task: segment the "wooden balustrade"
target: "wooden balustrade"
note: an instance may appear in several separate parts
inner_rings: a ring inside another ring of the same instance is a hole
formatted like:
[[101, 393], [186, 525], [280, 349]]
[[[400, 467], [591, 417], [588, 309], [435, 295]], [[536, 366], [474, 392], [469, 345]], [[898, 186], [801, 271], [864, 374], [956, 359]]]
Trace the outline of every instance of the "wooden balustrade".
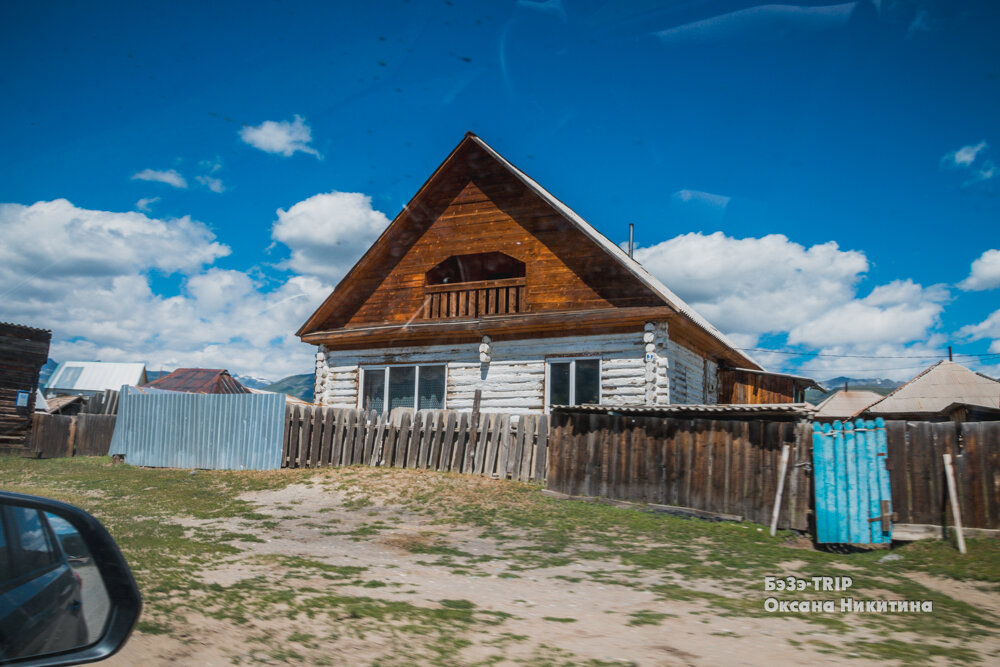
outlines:
[[526, 279], [520, 278], [435, 285], [425, 286], [425, 300], [422, 319], [477, 318], [495, 315], [506, 315], [527, 312], [525, 301]]

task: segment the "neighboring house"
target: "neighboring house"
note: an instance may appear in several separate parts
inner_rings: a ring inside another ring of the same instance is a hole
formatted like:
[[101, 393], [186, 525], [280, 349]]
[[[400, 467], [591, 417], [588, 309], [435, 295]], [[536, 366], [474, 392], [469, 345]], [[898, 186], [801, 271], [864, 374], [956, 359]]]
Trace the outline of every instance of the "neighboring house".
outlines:
[[297, 333], [303, 341], [316, 345], [315, 402], [322, 405], [383, 410], [387, 407], [472, 409], [476, 389], [482, 390], [482, 410], [522, 413], [547, 411], [550, 405], [602, 404], [639, 406], [678, 403], [715, 403], [719, 398], [719, 367], [743, 368], [762, 373], [762, 368], [620, 248], [473, 134], [468, 134]]
[[959, 420], [996, 420], [1000, 405], [1000, 382], [951, 361], [940, 361], [925, 370], [908, 382], [894, 390], [883, 398], [860, 411], [861, 417], [935, 421]]
[[0, 449], [20, 448], [26, 445], [31, 428], [39, 382], [40, 370], [47, 360], [52, 331], [8, 323], [0, 323]]
[[142, 386], [163, 390], [190, 393], [213, 394], [246, 394], [251, 392], [233, 377], [224, 369], [181, 368], [150, 382]]
[[815, 415], [815, 419], [832, 421], [839, 420], [848, 420], [869, 406], [883, 398], [883, 394], [867, 390], [846, 390], [842, 389], [829, 396], [818, 405]]
[[61, 362], [51, 376], [45, 387], [45, 397], [74, 395], [89, 396], [108, 390], [119, 390], [124, 385], [137, 385], [146, 382], [145, 364], [141, 363], [125, 363], [74, 361]]

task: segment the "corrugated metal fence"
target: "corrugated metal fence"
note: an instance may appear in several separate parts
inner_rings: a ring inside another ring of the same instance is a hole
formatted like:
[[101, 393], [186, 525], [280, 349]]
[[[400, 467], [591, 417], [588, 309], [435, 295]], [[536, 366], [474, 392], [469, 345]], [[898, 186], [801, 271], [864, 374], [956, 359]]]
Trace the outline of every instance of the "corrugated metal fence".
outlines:
[[285, 397], [281, 394], [255, 394], [219, 395], [174, 393], [143, 394], [123, 392], [120, 399], [117, 423], [109, 454], [123, 454], [127, 463], [138, 466], [213, 469], [237, 469], [271, 470], [281, 468], [283, 430], [285, 425]]

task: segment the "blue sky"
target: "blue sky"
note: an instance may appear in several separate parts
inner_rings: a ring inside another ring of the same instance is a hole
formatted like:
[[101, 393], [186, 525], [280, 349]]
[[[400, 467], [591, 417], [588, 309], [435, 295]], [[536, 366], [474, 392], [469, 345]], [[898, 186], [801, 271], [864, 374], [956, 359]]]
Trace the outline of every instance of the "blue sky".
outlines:
[[1000, 11], [990, 3], [920, 1], [755, 3], [743, 0], [666, 2], [455, 2], [309, 3], [25, 3], [0, 6], [0, 319], [54, 329], [53, 359], [146, 360], [153, 368], [200, 365], [274, 378], [311, 369], [311, 350], [291, 334], [461, 138], [471, 129], [613, 240], [625, 241], [628, 222], [636, 223], [637, 258], [742, 346], [799, 353], [754, 355], [771, 368], [826, 378], [840, 374], [907, 378], [953, 347], [960, 360], [994, 375], [1000, 374], [1000, 113]]

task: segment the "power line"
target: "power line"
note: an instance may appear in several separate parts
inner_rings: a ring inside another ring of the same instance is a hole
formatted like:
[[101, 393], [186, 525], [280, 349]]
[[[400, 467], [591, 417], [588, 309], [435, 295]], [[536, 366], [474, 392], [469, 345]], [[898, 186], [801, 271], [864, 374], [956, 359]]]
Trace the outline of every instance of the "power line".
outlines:
[[[797, 356], [823, 357], [838, 358], [860, 358], [883, 359], [938, 359], [948, 356], [947, 353], [932, 355], [851, 355], [847, 354], [843, 355], [819, 353], [797, 352], [759, 348], [736, 348], [742, 351], [751, 352], [759, 352]], [[1000, 353], [987, 353], [983, 354], [953, 354], [952, 357], [965, 357], [981, 359], [986, 359], [1000, 357]]]

